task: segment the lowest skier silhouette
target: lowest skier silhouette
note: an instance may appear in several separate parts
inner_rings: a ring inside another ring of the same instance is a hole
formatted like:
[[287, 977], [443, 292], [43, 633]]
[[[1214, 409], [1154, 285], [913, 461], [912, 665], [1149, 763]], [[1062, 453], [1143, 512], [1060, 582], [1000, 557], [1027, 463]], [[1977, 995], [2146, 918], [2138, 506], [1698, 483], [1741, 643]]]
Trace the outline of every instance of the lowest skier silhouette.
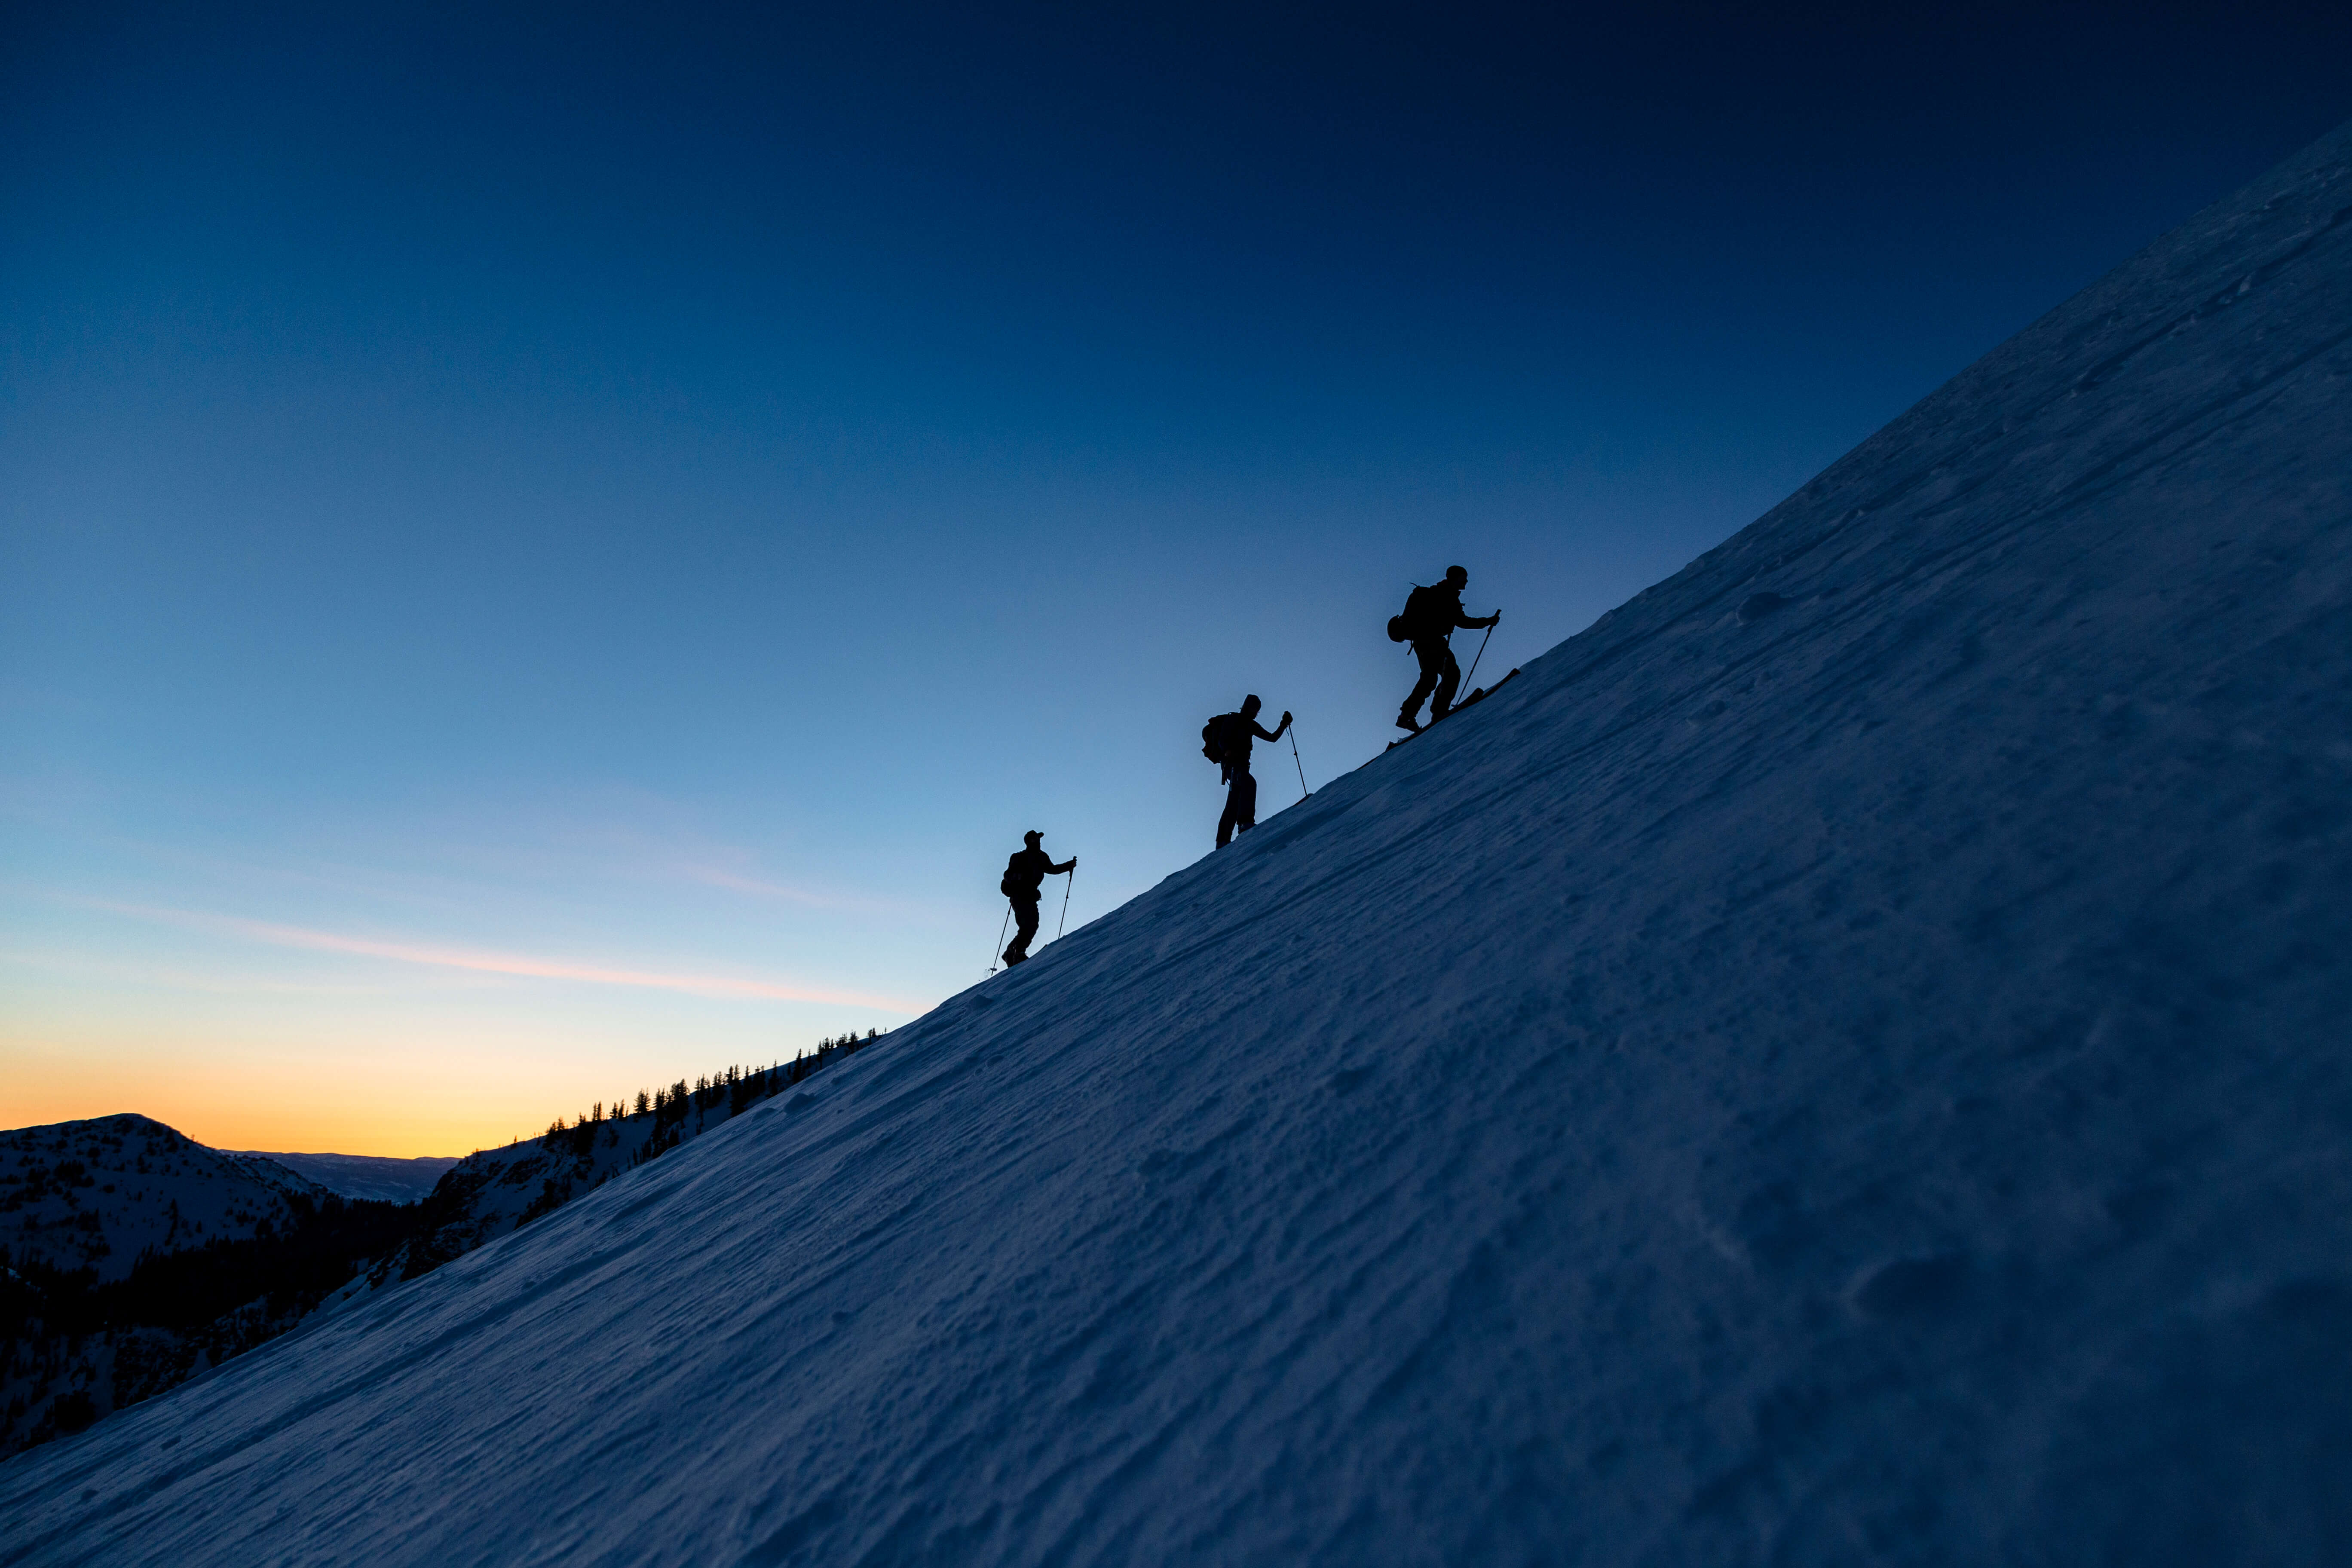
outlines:
[[1076, 857], [1057, 865], [1042, 849], [1042, 833], [1033, 830], [1024, 835], [1025, 847], [1010, 858], [999, 889], [1010, 900], [1017, 929], [1013, 940], [1002, 955], [1007, 966], [1016, 965], [1029, 957], [1028, 948], [1039, 927], [1039, 903], [1043, 879], [1046, 875], [1071, 873], [1077, 863]]

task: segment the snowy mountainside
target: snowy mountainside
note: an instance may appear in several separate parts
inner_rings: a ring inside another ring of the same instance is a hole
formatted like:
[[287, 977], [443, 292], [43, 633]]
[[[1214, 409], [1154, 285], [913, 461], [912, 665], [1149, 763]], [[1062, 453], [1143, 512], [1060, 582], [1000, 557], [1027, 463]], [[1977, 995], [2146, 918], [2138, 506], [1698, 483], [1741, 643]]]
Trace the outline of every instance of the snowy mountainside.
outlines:
[[[0, 1278], [0, 1458], [57, 1438], [215, 1369], [301, 1324], [421, 1275], [555, 1208], [855, 1054], [877, 1037], [845, 1037], [766, 1069], [733, 1068], [640, 1098], [644, 1111], [604, 1117], [603, 1106], [568, 1128], [560, 1120], [544, 1136], [440, 1164], [447, 1167], [422, 1200], [404, 1205], [323, 1192], [289, 1192], [286, 1213], [262, 1216], [247, 1233], [223, 1226], [171, 1229], [163, 1247], [142, 1248], [131, 1268], [112, 1277], [27, 1254]], [[37, 1149], [121, 1151], [129, 1130], [112, 1122], [37, 1130]], [[287, 1174], [265, 1156], [213, 1152], [145, 1119], [131, 1119], [201, 1167], [207, 1157], [283, 1182]], [[114, 1194], [79, 1161], [27, 1168], [17, 1186], [37, 1194], [55, 1185]], [[133, 1167], [156, 1188], [159, 1205], [175, 1190], [143, 1152]], [[72, 1229], [77, 1243], [105, 1242], [103, 1229]]]
[[0, 1469], [5, 1558], [26, 1563], [2318, 1563], [2352, 1552], [2352, 128], [2187, 224], [1979, 362], [1728, 542], [1528, 666], [1508, 687], [827, 1074], [480, 1249]]
[[458, 1162], [455, 1156], [428, 1156], [403, 1158], [323, 1153], [236, 1152], [247, 1157], [272, 1161], [342, 1196], [364, 1200], [406, 1204], [417, 1202], [429, 1194], [440, 1176]]
[[0, 1456], [45, 1441], [184, 1380], [282, 1331], [305, 1309], [294, 1302], [268, 1303], [263, 1283], [224, 1301], [215, 1289], [188, 1288], [189, 1268], [166, 1280], [160, 1262], [202, 1253], [209, 1264], [239, 1245], [294, 1237], [313, 1221], [328, 1191], [268, 1159], [215, 1151], [148, 1117], [123, 1115], [0, 1131]]
[[142, 1253], [250, 1237], [262, 1226], [286, 1224], [292, 1215], [289, 1195], [313, 1200], [327, 1195], [327, 1188], [267, 1157], [216, 1152], [143, 1115], [121, 1115], [0, 1131], [0, 1244], [16, 1264], [39, 1263], [61, 1269], [94, 1268], [101, 1280], [123, 1278]]

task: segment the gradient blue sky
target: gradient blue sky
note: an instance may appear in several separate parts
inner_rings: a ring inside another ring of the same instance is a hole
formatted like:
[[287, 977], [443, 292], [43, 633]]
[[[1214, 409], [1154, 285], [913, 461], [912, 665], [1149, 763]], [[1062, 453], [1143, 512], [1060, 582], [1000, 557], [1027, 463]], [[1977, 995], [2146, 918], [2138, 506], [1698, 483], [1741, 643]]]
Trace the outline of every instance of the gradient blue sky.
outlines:
[[[457, 1153], [645, 1085], [902, 1020], [982, 976], [1003, 910], [994, 879], [1027, 826], [1082, 860], [1070, 920], [1096, 917], [1208, 849], [1220, 797], [1197, 728], [1250, 689], [1295, 710], [1309, 783], [1376, 753], [1412, 669], [1380, 630], [1411, 583], [1464, 563], [1472, 608], [1506, 610], [1486, 662], [1499, 675], [1723, 539], [1944, 379], [2160, 232], [2352, 113], [2352, 15], [2341, 6], [1977, 10], [1966, 18], [1710, 7], [1185, 9], [1113, 20], [1090, 8], [130, 7], [11, 7], [0, 58], [0, 1122], [145, 1110], [216, 1145]], [[1268, 809], [1297, 797], [1287, 753], [1260, 766]]]

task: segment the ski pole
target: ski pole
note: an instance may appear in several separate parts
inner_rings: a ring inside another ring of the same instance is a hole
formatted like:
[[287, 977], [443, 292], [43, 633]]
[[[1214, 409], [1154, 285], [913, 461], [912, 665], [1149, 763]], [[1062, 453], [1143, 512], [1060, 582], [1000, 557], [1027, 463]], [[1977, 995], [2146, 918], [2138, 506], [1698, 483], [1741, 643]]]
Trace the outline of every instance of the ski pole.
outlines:
[[1011, 910], [1009, 905], [1001, 925], [1000, 935], [988, 973], [992, 975], [997, 972], [998, 961], [1002, 958], [1003, 942], [1005, 930], [1009, 928], [1009, 923]]
[[1294, 752], [1294, 763], [1297, 769], [1302, 789], [1302, 800], [1306, 799], [1310, 793], [1306, 785], [1303, 773], [1303, 762], [1299, 761], [1298, 750], [1296, 739], [1294, 721], [1291, 737]]
[[1068, 872], [1066, 883], [1066, 895], [1060, 919], [1057, 922], [1056, 940], [1060, 937], [1066, 921], [1066, 915], [1070, 893], [1075, 882], [1075, 866]]
[[[1486, 630], [1486, 637], [1482, 638], [1481, 647], [1474, 660], [1469, 676], [1465, 678], [1462, 683], [1465, 687], [1470, 686], [1479, 661], [1483, 657], [1484, 648], [1491, 638], [1493, 626], [1491, 623]], [[1499, 609], [1496, 614], [1496, 620], [1499, 621]]]

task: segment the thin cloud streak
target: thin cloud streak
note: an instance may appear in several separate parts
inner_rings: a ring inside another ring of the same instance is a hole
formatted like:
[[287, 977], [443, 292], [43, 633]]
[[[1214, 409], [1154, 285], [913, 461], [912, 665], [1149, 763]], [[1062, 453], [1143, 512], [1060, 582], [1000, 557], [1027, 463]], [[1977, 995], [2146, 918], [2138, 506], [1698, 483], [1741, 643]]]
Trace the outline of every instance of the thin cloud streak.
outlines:
[[709, 997], [806, 1002], [862, 1006], [910, 1015], [924, 1009], [905, 1000], [733, 977], [672, 973], [590, 965], [488, 952], [394, 942], [222, 915], [91, 900], [75, 900], [90, 907], [195, 930], [236, 935], [275, 945], [385, 959], [424, 965], [524, 977], [667, 990]]
[[118, 984], [226, 995], [262, 994], [331, 997], [381, 997], [388, 994], [383, 984], [324, 984], [289, 982], [254, 976], [184, 970], [165, 966], [133, 963], [76, 952], [0, 949], [0, 965], [33, 970], [45, 980], [70, 976]]

